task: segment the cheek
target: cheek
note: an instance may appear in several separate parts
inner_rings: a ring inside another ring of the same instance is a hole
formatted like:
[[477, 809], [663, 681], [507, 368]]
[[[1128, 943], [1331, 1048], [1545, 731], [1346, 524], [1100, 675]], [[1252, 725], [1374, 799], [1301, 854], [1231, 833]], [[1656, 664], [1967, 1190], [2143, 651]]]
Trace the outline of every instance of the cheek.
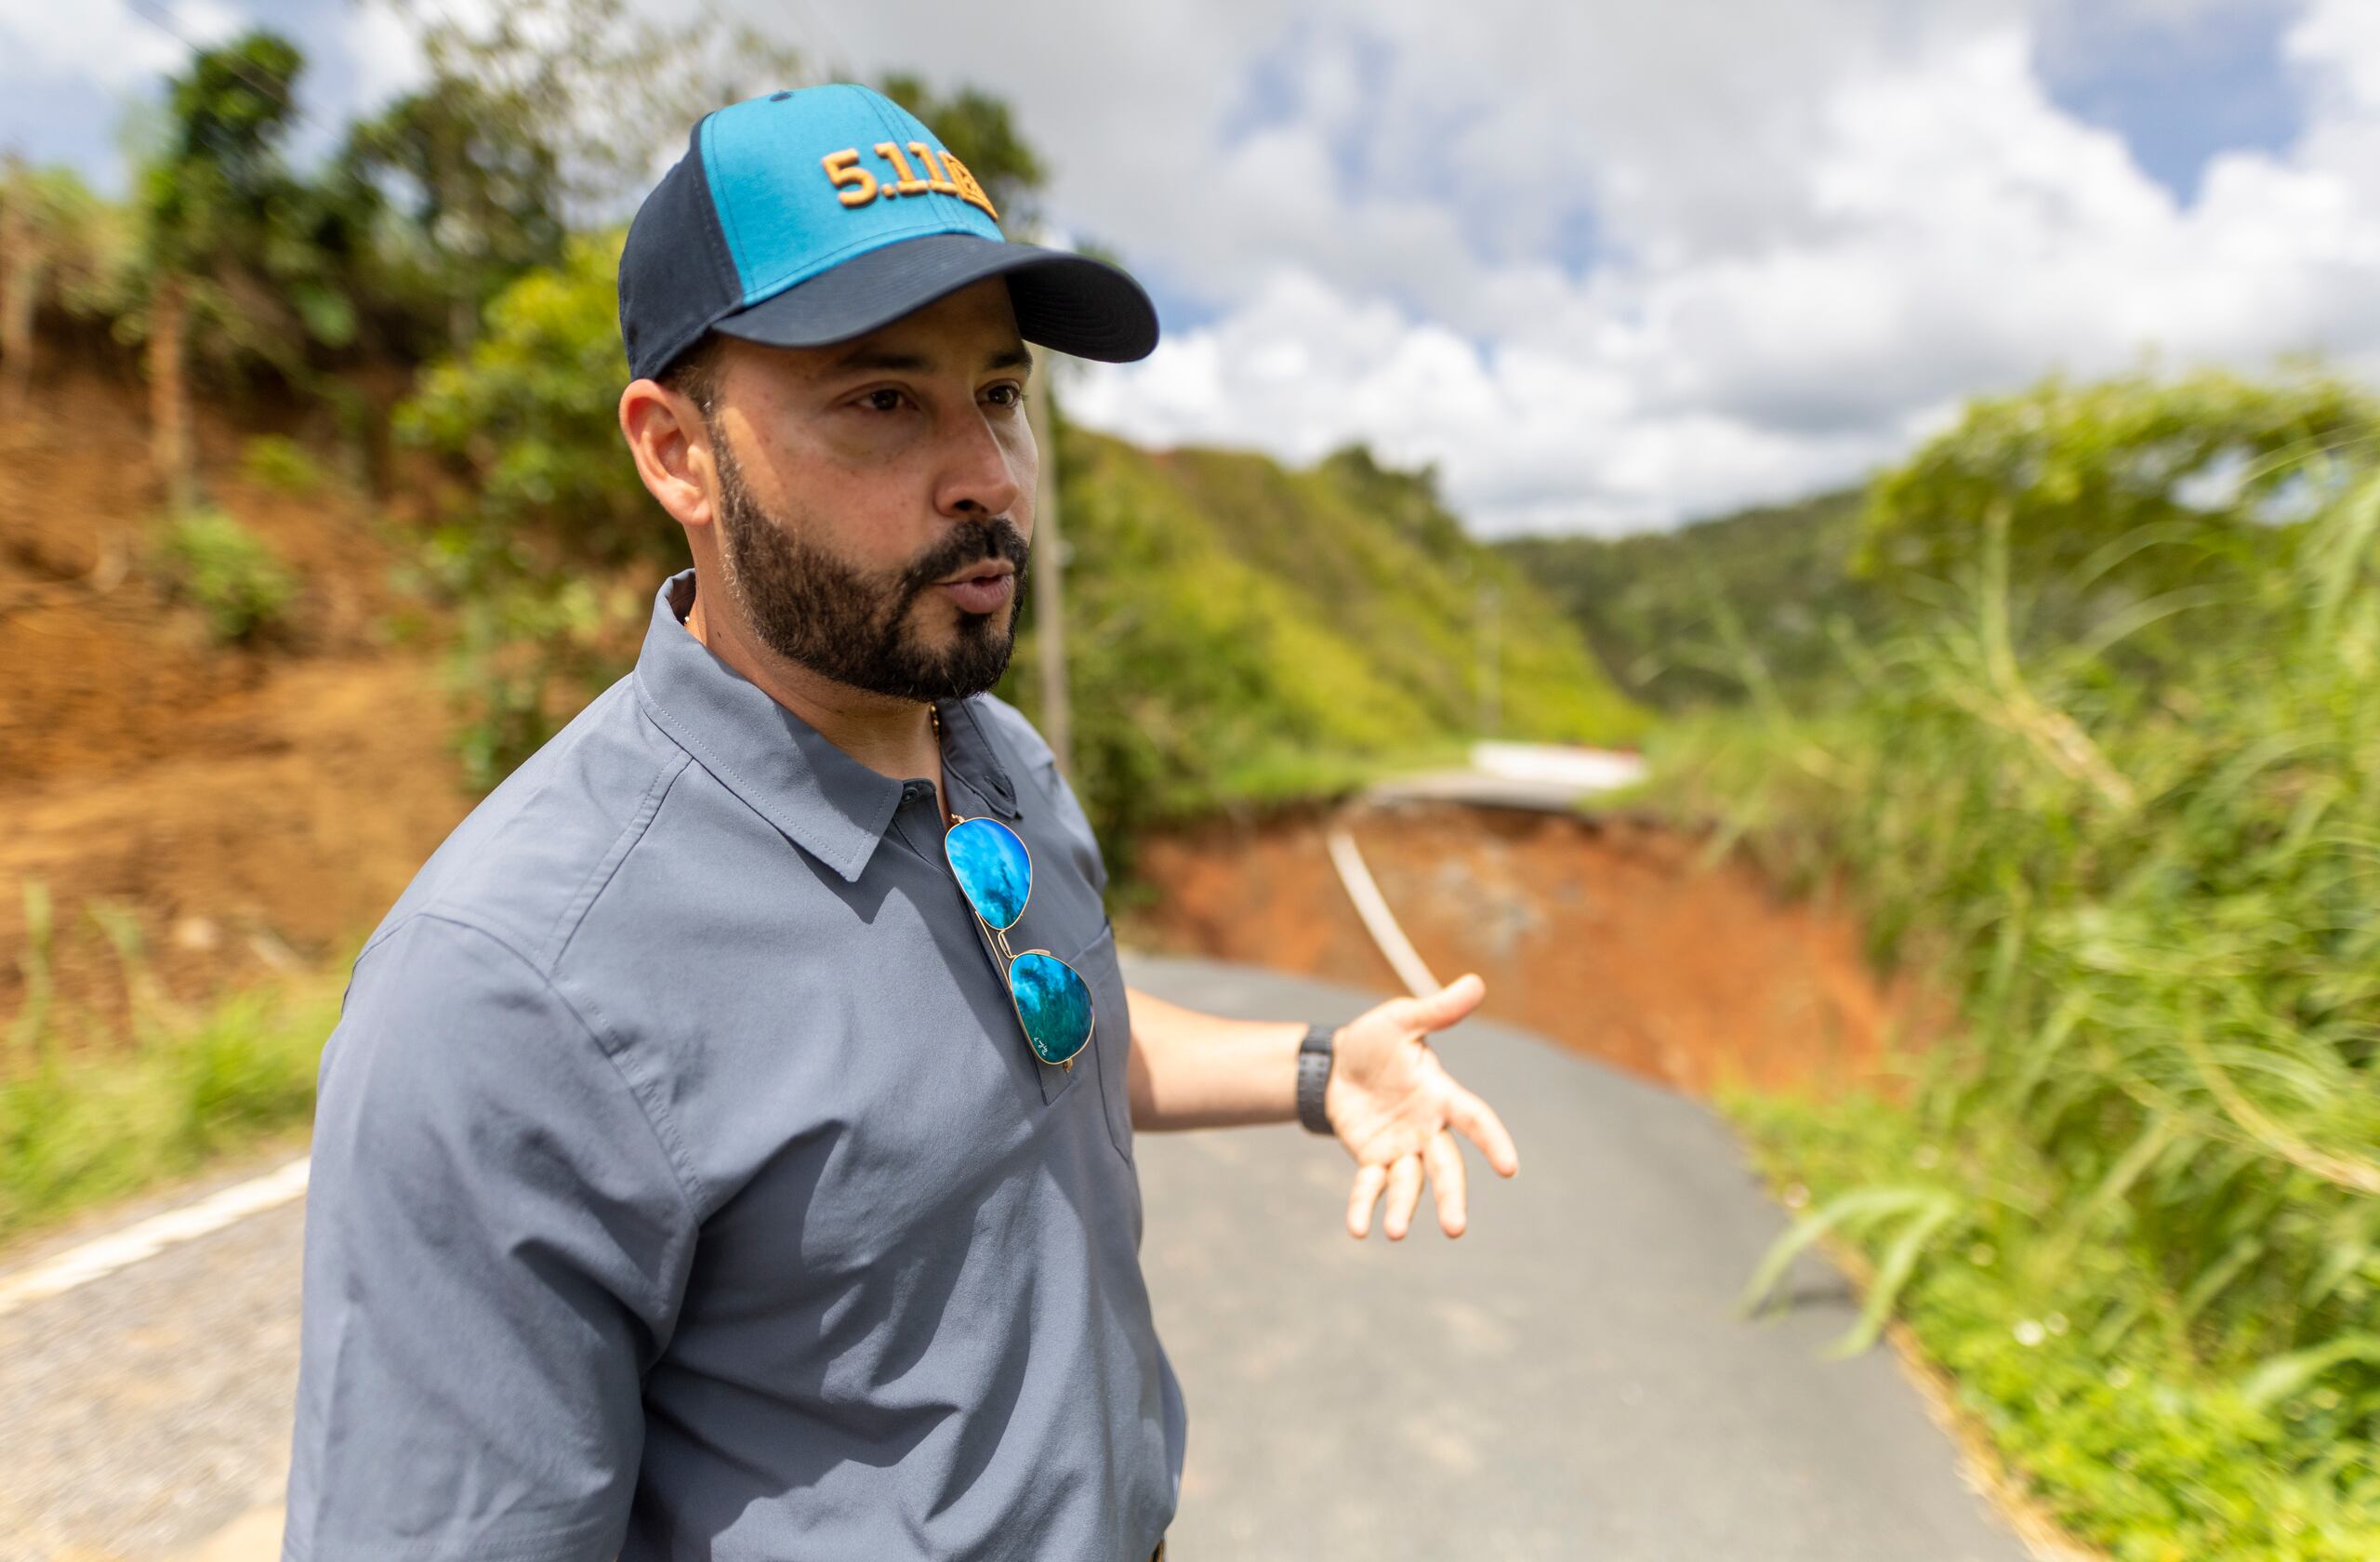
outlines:
[[929, 480], [896, 457], [879, 457], [840, 449], [830, 441], [782, 455], [771, 472], [772, 496], [762, 496], [772, 513], [788, 527], [798, 527], [806, 539], [858, 569], [884, 572], [904, 568], [934, 540], [926, 524], [932, 515]]
[[1011, 472], [1018, 492], [1012, 517], [1018, 527], [1029, 539], [1036, 509], [1039, 466], [1039, 456], [1035, 441], [1024, 419], [1016, 419], [1014, 433], [1005, 441]]

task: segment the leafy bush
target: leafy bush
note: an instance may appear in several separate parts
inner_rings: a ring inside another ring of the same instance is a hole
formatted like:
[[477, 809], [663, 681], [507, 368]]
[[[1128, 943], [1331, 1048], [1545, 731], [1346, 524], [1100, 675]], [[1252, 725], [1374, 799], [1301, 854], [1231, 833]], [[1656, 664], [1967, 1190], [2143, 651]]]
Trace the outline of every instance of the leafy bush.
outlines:
[[681, 532], [644, 491], [616, 426], [616, 399], [628, 376], [616, 328], [615, 276], [620, 233], [571, 238], [562, 266], [528, 271], [489, 306], [485, 334], [466, 354], [432, 364], [394, 418], [398, 437], [443, 457], [456, 479], [441, 503], [445, 516], [426, 549], [422, 580], [458, 621], [448, 673], [460, 713], [456, 740], [470, 784], [490, 788], [634, 662], [652, 589], [687, 560]]
[[322, 490], [325, 475], [313, 455], [295, 440], [280, 435], [258, 435], [245, 442], [242, 456], [242, 470], [251, 481], [276, 492], [296, 496], [308, 496]]
[[159, 548], [169, 588], [176, 595], [195, 604], [205, 615], [212, 636], [220, 642], [254, 643], [282, 627], [298, 581], [261, 538], [219, 508], [198, 507], [177, 513], [166, 523]]
[[629, 375], [618, 333], [615, 280], [621, 232], [569, 239], [562, 266], [531, 271], [499, 294], [488, 309], [484, 334], [466, 353], [440, 360], [422, 374], [416, 393], [397, 410], [393, 426], [400, 439], [444, 457], [468, 486], [448, 500], [450, 512], [480, 536], [479, 566], [519, 576], [664, 562], [681, 568], [685, 553], [678, 525], [653, 505], [618, 430], [615, 407]]
[[2001, 512], [2016, 576], [2045, 590], [2135, 579], [2153, 587], [2205, 572], [2199, 551], [2245, 542], [2252, 561], [2272, 541], [2268, 522], [2335, 493], [2339, 474], [2360, 470], [2380, 431], [2380, 409], [2362, 390], [2336, 377], [2303, 371], [2260, 381], [2216, 369], [2169, 378], [2143, 375], [2077, 385], [2055, 377], [2021, 393], [1971, 402], [1962, 419], [1871, 487], [1859, 568], [1945, 576], [1975, 560], [1990, 516]]
[[[1976, 553], [1932, 614], [1854, 657], [1844, 695], [1813, 716], [1765, 701], [1752, 713], [1685, 723], [1659, 754], [1687, 805], [1716, 808], [1780, 877], [1809, 884], [1844, 866], [1864, 894], [1879, 954], [1924, 962], [1959, 996], [1966, 1032], [1927, 1056], [1906, 1108], [1812, 1107], [1777, 1143], [1778, 1166], [1820, 1193], [1802, 1231], [1830, 1222], [1876, 1260], [1881, 1304], [1897, 1301], [2026, 1475], [2075, 1529], [2127, 1557], [2362, 1557], [2380, 1549], [2380, 474], [2359, 481], [2310, 520], [2265, 525], [2085, 637], [2043, 631], [2034, 609], [2072, 600], [2020, 565], [2008, 507], [1992, 503], [1975, 523]], [[2151, 678], [2123, 659], [2125, 633], [2166, 629]], [[1906, 470], [1883, 489], [1914, 493]]]

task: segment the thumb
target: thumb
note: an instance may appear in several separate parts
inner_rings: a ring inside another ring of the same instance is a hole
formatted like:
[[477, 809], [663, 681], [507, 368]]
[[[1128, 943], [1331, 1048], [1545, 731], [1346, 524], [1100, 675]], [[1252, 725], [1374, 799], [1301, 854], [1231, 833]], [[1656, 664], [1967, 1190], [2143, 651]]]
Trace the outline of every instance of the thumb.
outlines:
[[1448, 1028], [1473, 1012], [1485, 998], [1485, 981], [1475, 973], [1466, 973], [1440, 988], [1436, 993], [1408, 999], [1398, 1017], [1401, 1024], [1419, 1031], [1433, 1032]]

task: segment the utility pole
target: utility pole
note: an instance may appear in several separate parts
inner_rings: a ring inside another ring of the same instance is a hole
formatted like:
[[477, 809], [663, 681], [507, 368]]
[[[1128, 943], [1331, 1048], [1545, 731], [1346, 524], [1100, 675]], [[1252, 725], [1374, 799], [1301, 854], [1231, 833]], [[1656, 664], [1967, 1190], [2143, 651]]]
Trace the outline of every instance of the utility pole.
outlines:
[[1500, 614], [1502, 591], [1493, 580], [1481, 581], [1476, 592], [1476, 688], [1479, 731], [1482, 737], [1495, 738], [1501, 724], [1501, 668]]
[[1039, 456], [1031, 573], [1040, 691], [1041, 734], [1054, 753], [1061, 774], [1072, 780], [1071, 728], [1066, 655], [1064, 578], [1064, 550], [1062, 528], [1058, 455], [1053, 435], [1050, 379], [1057, 357], [1037, 347], [1027, 390], [1028, 420]]

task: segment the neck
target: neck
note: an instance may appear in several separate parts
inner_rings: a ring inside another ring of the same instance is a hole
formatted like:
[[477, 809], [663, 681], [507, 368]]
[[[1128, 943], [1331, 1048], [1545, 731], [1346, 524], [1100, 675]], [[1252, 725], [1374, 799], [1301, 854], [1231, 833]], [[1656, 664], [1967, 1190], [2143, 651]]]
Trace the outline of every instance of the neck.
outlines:
[[898, 779], [924, 776], [939, 781], [939, 756], [927, 703], [871, 693], [824, 677], [762, 645], [735, 613], [707, 611], [717, 598], [698, 568], [695, 598], [683, 623], [686, 630], [729, 666], [853, 758], [879, 773]]

